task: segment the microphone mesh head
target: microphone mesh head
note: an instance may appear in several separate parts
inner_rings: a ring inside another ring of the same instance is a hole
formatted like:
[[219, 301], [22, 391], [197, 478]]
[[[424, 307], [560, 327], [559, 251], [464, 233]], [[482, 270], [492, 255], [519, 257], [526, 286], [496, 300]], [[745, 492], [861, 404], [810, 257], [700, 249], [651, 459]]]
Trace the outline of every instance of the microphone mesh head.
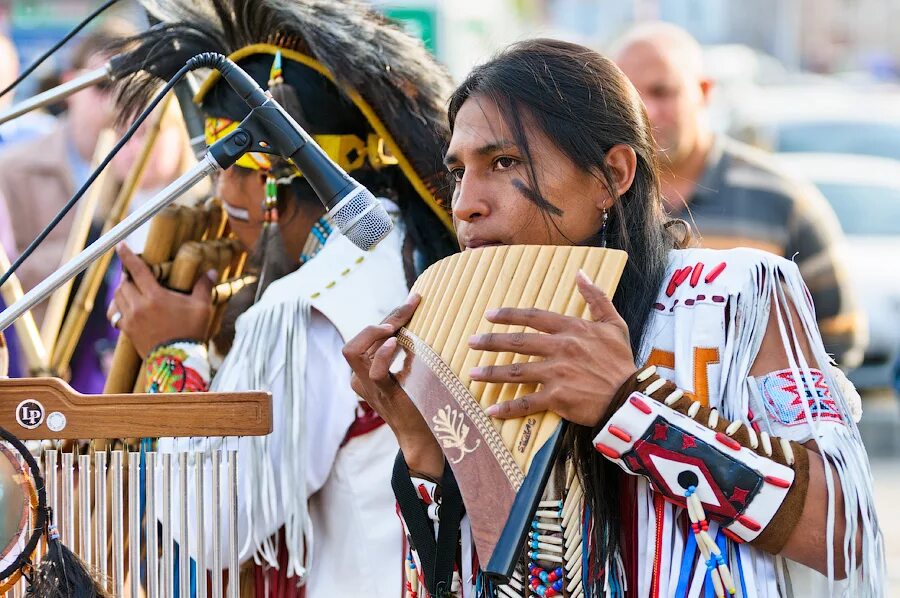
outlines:
[[335, 227], [359, 248], [367, 251], [372, 249], [392, 231], [393, 224], [391, 219], [381, 202], [370, 192], [362, 186], [358, 186], [328, 212], [327, 216]]

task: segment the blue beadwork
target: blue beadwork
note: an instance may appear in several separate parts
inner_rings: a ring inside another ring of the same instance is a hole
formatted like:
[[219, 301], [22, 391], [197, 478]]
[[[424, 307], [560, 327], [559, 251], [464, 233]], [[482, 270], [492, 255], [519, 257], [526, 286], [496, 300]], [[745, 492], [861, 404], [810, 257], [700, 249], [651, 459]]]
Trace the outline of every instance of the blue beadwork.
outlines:
[[322, 216], [313, 226], [311, 230], [304, 249], [299, 258], [300, 265], [304, 264], [315, 257], [321, 250], [324, 246], [327, 240], [333, 231], [332, 225], [326, 217]]

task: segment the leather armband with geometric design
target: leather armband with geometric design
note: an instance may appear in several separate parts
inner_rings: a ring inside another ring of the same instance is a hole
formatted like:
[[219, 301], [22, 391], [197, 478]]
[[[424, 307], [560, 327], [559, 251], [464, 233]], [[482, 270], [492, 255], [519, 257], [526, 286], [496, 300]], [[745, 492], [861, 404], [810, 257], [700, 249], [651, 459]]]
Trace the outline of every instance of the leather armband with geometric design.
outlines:
[[152, 350], [145, 359], [147, 384], [146, 393], [204, 392], [208, 391], [211, 374], [206, 345], [195, 341], [181, 340], [161, 344]]
[[613, 404], [617, 406], [594, 440], [596, 449], [628, 473], [646, 477], [655, 489], [670, 501], [688, 509], [695, 532], [704, 527], [706, 516], [720, 524], [726, 535], [737, 542], [748, 542], [770, 554], [778, 554], [783, 548], [800, 517], [808, 488], [809, 468], [807, 453], [802, 445], [756, 432], [740, 422], [730, 422], [719, 416], [717, 410], [703, 406], [657, 375], [653, 366], [634, 374], [618, 392]]

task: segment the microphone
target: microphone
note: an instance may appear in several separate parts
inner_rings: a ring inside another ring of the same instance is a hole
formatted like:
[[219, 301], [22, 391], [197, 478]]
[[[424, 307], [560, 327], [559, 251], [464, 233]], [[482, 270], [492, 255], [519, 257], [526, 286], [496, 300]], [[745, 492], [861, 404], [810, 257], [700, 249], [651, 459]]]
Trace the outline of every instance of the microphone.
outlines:
[[233, 89], [251, 107], [251, 113], [239, 127], [252, 133], [254, 144], [249, 151], [276, 153], [291, 160], [303, 174], [326, 209], [328, 218], [336, 228], [360, 249], [371, 250], [390, 233], [394, 224], [382, 204], [374, 195], [337, 165], [315, 142], [303, 128], [242, 69], [220, 54], [206, 53], [189, 60], [188, 65], [195, 61], [194, 69], [200, 66], [216, 68]]

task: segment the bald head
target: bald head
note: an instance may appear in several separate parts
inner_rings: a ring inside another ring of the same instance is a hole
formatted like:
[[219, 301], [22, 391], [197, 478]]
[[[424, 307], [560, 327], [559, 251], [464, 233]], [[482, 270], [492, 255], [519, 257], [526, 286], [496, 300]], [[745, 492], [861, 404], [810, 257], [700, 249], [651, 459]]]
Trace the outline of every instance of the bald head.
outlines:
[[705, 151], [711, 134], [704, 118], [709, 98], [711, 83], [703, 74], [702, 50], [697, 41], [684, 29], [668, 23], [653, 22], [639, 25], [627, 32], [612, 47], [610, 55], [636, 87], [647, 109], [662, 160], [675, 170], [696, 151]]
[[[8, 37], [0, 35], [0, 89], [5, 88], [15, 80], [19, 73], [19, 60], [17, 51], [13, 43]], [[4, 107], [12, 103], [13, 98], [13, 94], [11, 93], [0, 99], [0, 106]]]

